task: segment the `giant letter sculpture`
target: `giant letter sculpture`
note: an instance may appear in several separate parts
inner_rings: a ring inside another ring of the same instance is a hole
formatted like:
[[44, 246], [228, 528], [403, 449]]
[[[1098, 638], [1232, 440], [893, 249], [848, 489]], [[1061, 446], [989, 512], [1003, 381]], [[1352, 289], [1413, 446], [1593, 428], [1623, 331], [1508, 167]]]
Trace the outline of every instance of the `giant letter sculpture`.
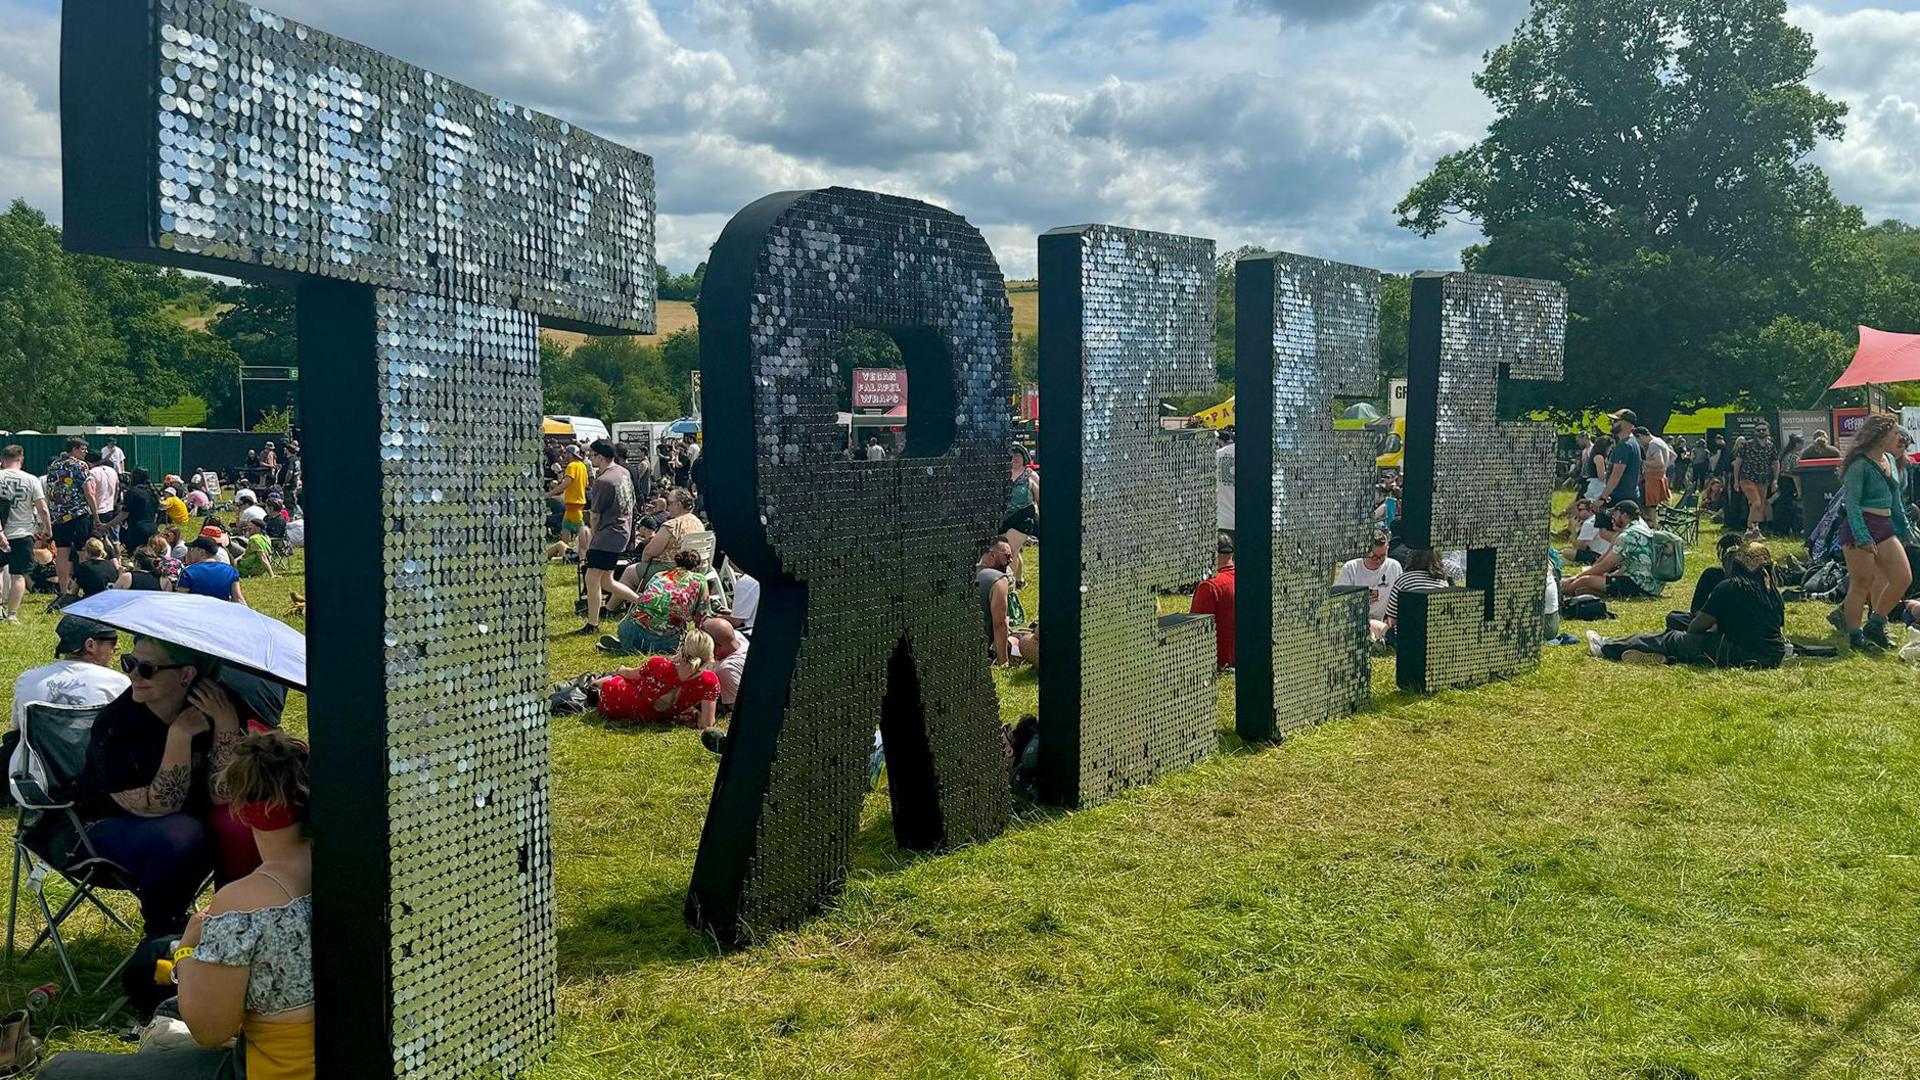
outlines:
[[1545, 424], [1501, 421], [1495, 412], [1500, 379], [1554, 380], [1563, 375], [1566, 302], [1562, 285], [1527, 279], [1452, 273], [1415, 275], [1411, 305], [1404, 539], [1414, 548], [1466, 549], [1466, 588], [1402, 595], [1398, 609], [1397, 682], [1403, 688], [1424, 691], [1501, 679], [1536, 665], [1543, 642], [1548, 507], [1551, 495], [1553, 432]]
[[1039, 240], [1041, 434], [1047, 573], [1041, 581], [1041, 785], [1044, 798], [1069, 806], [1085, 805], [1210, 754], [1216, 745], [1214, 622], [1208, 616], [1157, 615], [1156, 594], [1209, 576], [1215, 530], [1211, 432], [1161, 432], [1159, 401], [1213, 388], [1213, 242], [1206, 240], [1096, 225], [1050, 231]]
[[70, 0], [64, 12], [62, 70], [66, 243], [70, 249], [297, 284], [312, 579], [324, 589], [310, 616], [315, 854], [314, 962], [320, 1074], [331, 1077], [511, 1075], [543, 1053], [554, 1032], [556, 973], [547, 782], [545, 601], [539, 559], [541, 390], [536, 320], [581, 330], [650, 331], [654, 325], [653, 182], [649, 158], [338, 38], [226, 0]]
[[1336, 432], [1332, 423], [1336, 396], [1371, 396], [1378, 392], [1379, 273], [1372, 270], [1288, 254], [1245, 257], [1236, 265], [1237, 503], [1237, 731], [1247, 740], [1271, 740], [1302, 726], [1351, 712], [1371, 697], [1367, 591], [1329, 589], [1332, 566], [1363, 548], [1371, 509], [1374, 437], [1368, 432]]
[[[980, 546], [1000, 519], [1002, 461], [1010, 430], [1011, 311], [996, 260], [978, 232], [955, 214], [923, 203], [869, 192], [829, 189], [771, 195], [736, 214], [713, 249], [700, 309], [707, 473], [715, 529], [724, 551], [763, 584], [755, 635], [694, 870], [687, 916], [727, 941], [741, 941], [798, 923], [832, 896], [845, 877], [868, 783], [867, 765], [877, 725], [883, 735], [896, 837], [905, 848], [928, 849], [992, 836], [1011, 812], [998, 712], [972, 570]], [[846, 431], [837, 421], [836, 346], [857, 326], [886, 331], [899, 343], [910, 375], [906, 453], [880, 461], [848, 460]]]

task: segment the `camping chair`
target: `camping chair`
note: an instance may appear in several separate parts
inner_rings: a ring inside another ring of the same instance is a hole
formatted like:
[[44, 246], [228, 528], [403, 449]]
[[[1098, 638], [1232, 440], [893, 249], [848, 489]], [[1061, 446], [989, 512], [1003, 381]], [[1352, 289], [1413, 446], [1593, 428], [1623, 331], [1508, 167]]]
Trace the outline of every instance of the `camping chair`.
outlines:
[[1658, 520], [1661, 528], [1674, 533], [1692, 545], [1698, 542], [1700, 525], [1700, 512], [1697, 505], [1689, 506], [1684, 501], [1677, 505], [1663, 505], [1658, 510]]
[[[22, 752], [10, 770], [10, 786], [19, 807], [14, 838], [14, 863], [7, 936], [9, 956], [13, 956], [22, 867], [27, 869], [26, 883], [47, 924], [20, 958], [30, 958], [41, 945], [50, 941], [75, 992], [81, 985], [60, 931], [61, 924], [84, 903], [90, 903], [125, 931], [134, 928], [101, 900], [98, 890], [133, 891], [133, 879], [127, 870], [97, 854], [73, 805], [95, 720], [104, 707], [74, 707], [35, 702], [25, 705], [19, 734]], [[49, 904], [44, 879], [55, 873], [72, 885], [73, 893], [57, 911]], [[111, 986], [136, 953], [130, 951], [93, 993]]]

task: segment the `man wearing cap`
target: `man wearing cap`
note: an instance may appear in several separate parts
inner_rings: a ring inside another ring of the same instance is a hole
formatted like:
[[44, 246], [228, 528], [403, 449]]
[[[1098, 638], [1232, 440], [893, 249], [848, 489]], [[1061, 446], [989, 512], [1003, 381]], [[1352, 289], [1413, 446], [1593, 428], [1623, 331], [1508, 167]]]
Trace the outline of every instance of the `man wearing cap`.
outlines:
[[1641, 507], [1629, 500], [1615, 501], [1607, 510], [1617, 533], [1611, 550], [1580, 575], [1564, 583], [1561, 591], [1563, 596], [1594, 596], [1624, 599], [1657, 598], [1663, 594], [1665, 584], [1653, 573], [1652, 550], [1652, 531], [1641, 518]]
[[187, 564], [178, 577], [177, 590], [245, 604], [245, 598], [239, 583], [239, 572], [218, 557], [223, 553], [219, 543], [204, 535], [188, 543]]
[[164, 488], [159, 505], [169, 524], [175, 527], [185, 526], [190, 516], [188, 505], [180, 497], [176, 478], [170, 478], [168, 486]]
[[1603, 504], [1632, 500], [1638, 506], [1641, 501], [1644, 469], [1642, 451], [1633, 433], [1638, 421], [1632, 410], [1622, 409], [1612, 414], [1612, 431], [1616, 441], [1609, 455], [1606, 471], [1602, 475], [1603, 487], [1596, 501]]
[[[113, 628], [82, 617], [66, 615], [57, 624], [54, 662], [22, 672], [14, 683], [12, 713], [14, 731], [20, 731], [28, 704], [35, 702], [79, 708], [105, 706], [128, 689], [130, 680], [114, 668], [119, 636]], [[23, 767], [22, 751], [16, 747], [9, 775], [17, 774]]]
[[1234, 550], [1232, 538], [1224, 532], [1218, 536], [1216, 547], [1216, 575], [1196, 585], [1190, 605], [1190, 614], [1213, 614], [1216, 625], [1216, 653], [1217, 667], [1224, 670], [1232, 669], [1236, 664], [1235, 625], [1235, 582]]

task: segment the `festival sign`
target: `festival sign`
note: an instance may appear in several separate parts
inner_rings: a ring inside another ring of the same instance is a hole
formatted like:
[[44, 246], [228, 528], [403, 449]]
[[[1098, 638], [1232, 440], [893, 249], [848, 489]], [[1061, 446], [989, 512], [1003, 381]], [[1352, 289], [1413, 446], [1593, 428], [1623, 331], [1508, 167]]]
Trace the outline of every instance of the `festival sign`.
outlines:
[[1215, 626], [1209, 615], [1157, 614], [1159, 597], [1210, 575], [1215, 550], [1214, 433], [1201, 427], [1169, 432], [1160, 426], [1158, 402], [1214, 387], [1214, 246], [1211, 240], [1097, 225], [1052, 230], [1039, 238], [1039, 378], [1049, 418], [1040, 435], [1040, 456], [1045, 465], [1047, 574], [1041, 576], [1041, 622], [1047, 633], [1040, 660], [1040, 787], [1043, 798], [1067, 806], [1085, 806], [1210, 754], [1216, 745]]
[[1796, 435], [1802, 438], [1804, 444], [1811, 445], [1818, 434], [1829, 431], [1830, 415], [1826, 410], [1791, 410], [1778, 412], [1775, 417], [1779, 443], [1783, 448]]
[[[896, 839], [905, 849], [930, 850], [986, 839], [1002, 830], [1012, 810], [999, 715], [972, 569], [1000, 519], [1011, 426], [1011, 309], [997, 262], [979, 232], [953, 212], [897, 196], [836, 188], [767, 196], [736, 214], [714, 246], [700, 304], [701, 367], [705, 389], [708, 500], [719, 545], [763, 586], [756, 626], [694, 867], [686, 914], [695, 924], [732, 944], [796, 925], [832, 898], [845, 880], [865, 798], [875, 729], [882, 734]], [[898, 342], [916, 393], [902, 454], [847, 460], [837, 416], [839, 343], [855, 327], [882, 328]]]
[[1844, 453], [1861, 425], [1870, 413], [1870, 410], [1864, 407], [1833, 408], [1830, 412], [1834, 445]]
[[1539, 280], [1457, 273], [1424, 273], [1413, 278], [1409, 335], [1409, 403], [1403, 536], [1410, 547], [1466, 551], [1466, 586], [1432, 593], [1409, 592], [1399, 599], [1396, 666], [1399, 687], [1423, 692], [1505, 678], [1536, 666], [1544, 638], [1543, 604], [1554, 437], [1551, 425], [1500, 420], [1496, 410], [1500, 379], [1557, 380], [1563, 375], [1567, 306], [1564, 286]]
[[1289, 254], [1262, 254], [1240, 259], [1235, 268], [1237, 399], [1246, 403], [1239, 430], [1236, 493], [1238, 531], [1236, 728], [1247, 741], [1273, 740], [1299, 728], [1351, 712], [1371, 698], [1367, 589], [1331, 589], [1332, 567], [1364, 550], [1370, 533], [1376, 438], [1373, 432], [1335, 430], [1334, 399], [1377, 392], [1380, 274], [1373, 270]]
[[297, 288], [310, 577], [330, 590], [309, 615], [314, 853], [313, 961], [319, 1075], [332, 1077], [512, 1075], [539, 1059], [554, 1038], [557, 985], [548, 784], [546, 611], [538, 476], [542, 428], [539, 329], [651, 333], [655, 327], [654, 173], [648, 156], [313, 28], [228, 0], [91, 0], [64, 5], [61, 62], [65, 245], [69, 250], [235, 275]]
[[891, 409], [908, 405], [908, 372], [904, 369], [854, 369], [851, 402], [852, 409]]

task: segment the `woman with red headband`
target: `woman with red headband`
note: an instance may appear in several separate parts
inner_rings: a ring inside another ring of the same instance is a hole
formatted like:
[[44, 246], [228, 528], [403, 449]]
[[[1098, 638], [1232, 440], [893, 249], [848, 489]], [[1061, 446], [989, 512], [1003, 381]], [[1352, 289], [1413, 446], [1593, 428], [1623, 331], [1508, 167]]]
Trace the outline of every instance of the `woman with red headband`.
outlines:
[[171, 956], [180, 1016], [202, 1049], [144, 1050], [133, 1055], [69, 1052], [51, 1060], [39, 1075], [47, 1080], [152, 1080], [226, 1076], [232, 1040], [244, 1033], [246, 1080], [312, 1080], [314, 1076], [314, 995], [311, 955], [312, 852], [305, 827], [310, 796], [307, 746], [281, 733], [273, 732], [241, 739], [218, 778], [236, 816], [251, 828], [262, 861], [254, 872], [219, 889], [207, 911], [193, 915]]

